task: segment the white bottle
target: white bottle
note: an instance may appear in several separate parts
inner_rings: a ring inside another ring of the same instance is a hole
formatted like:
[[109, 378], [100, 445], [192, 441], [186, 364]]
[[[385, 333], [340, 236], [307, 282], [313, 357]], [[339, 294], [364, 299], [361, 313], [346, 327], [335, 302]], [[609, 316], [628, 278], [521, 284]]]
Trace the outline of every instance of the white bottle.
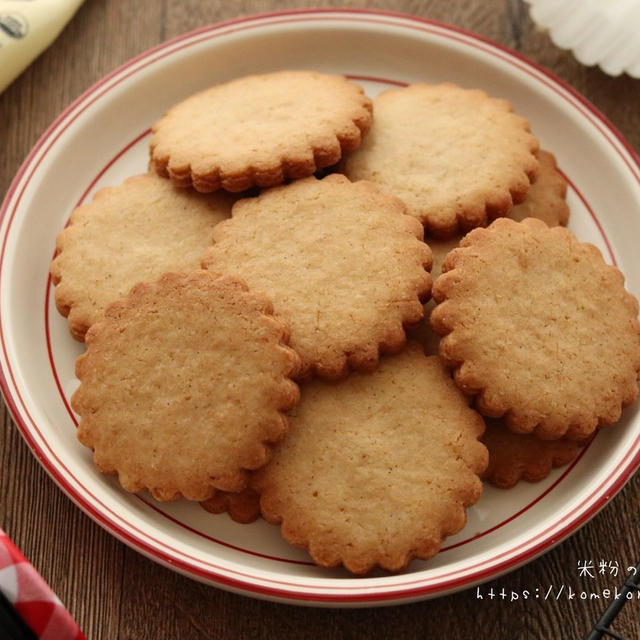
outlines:
[[84, 0], [0, 0], [0, 92], [46, 48], [50, 45], [77, 10]]

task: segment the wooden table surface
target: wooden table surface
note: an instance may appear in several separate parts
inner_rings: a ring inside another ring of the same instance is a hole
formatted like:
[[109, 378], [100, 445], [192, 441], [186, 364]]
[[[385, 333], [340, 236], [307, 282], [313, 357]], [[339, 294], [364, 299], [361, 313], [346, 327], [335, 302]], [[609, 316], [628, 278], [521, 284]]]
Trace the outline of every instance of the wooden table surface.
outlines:
[[[120, 543], [81, 512], [48, 477], [25, 444], [3, 405], [0, 438], [0, 526], [13, 538], [67, 606], [90, 639], [311, 638], [415, 638], [564, 639], [582, 638], [605, 607], [603, 601], [576, 598], [544, 601], [477, 598], [476, 590], [410, 605], [358, 610], [317, 609], [271, 603], [238, 596], [193, 581], [158, 565]], [[640, 150], [640, 81], [626, 77], [610, 78], [598, 69], [581, 67], [570, 54], [557, 49], [546, 35], [535, 28], [520, 0], [450, 1], [344, 2], [245, 0], [230, 3], [219, 0], [87, 0], [53, 45], [0, 96], [0, 195], [4, 194], [26, 154], [52, 120], [76, 97], [105, 74], [133, 56], [169, 38], [201, 26], [242, 15], [309, 6], [341, 6], [389, 9], [443, 21], [475, 32], [518, 51], [554, 72], [593, 102], [626, 137], [636, 150]], [[640, 560], [640, 477], [635, 476], [610, 504], [581, 530], [547, 554], [524, 567], [483, 586], [483, 592], [505, 589], [507, 593], [564, 585], [579, 593], [611, 588], [623, 581], [625, 568]], [[640, 638], [640, 602], [628, 603], [614, 628], [626, 638]], [[620, 567], [620, 575], [579, 576], [578, 562], [605, 560]]]

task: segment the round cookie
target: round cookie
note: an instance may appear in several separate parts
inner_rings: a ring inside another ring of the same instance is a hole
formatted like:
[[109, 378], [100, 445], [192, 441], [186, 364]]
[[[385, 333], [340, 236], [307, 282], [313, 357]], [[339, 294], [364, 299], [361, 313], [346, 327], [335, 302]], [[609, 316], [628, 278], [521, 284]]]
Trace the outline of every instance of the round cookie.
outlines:
[[231, 196], [220, 194], [206, 196], [174, 187], [167, 181], [153, 174], [130, 177], [121, 186], [104, 188], [97, 193], [91, 203], [76, 208], [71, 215], [70, 225], [57, 236], [57, 254], [51, 265], [52, 280], [56, 286], [55, 299], [59, 312], [67, 318], [72, 336], [81, 342], [89, 327], [100, 319], [109, 303], [126, 295], [135, 283], [154, 279], [167, 271], [187, 272], [197, 270], [203, 250], [210, 245], [213, 228], [220, 221], [230, 216], [232, 201]]
[[377, 565], [392, 572], [404, 569], [413, 557], [427, 559], [437, 553], [444, 538], [461, 530], [466, 522], [465, 508], [475, 503], [482, 493], [479, 475], [487, 464], [487, 449], [477, 440], [485, 428], [481, 417], [470, 408], [437, 357], [427, 358], [416, 343], [411, 343], [400, 354], [382, 359], [379, 368], [371, 374], [354, 373], [338, 386], [315, 380], [302, 388], [301, 401], [290, 416], [290, 432], [276, 448], [272, 460], [252, 477], [252, 485], [260, 492], [262, 515], [270, 522], [281, 525], [282, 537], [297, 547], [308, 549], [315, 563], [328, 567], [343, 565], [350, 571], [361, 576]]
[[531, 482], [538, 482], [547, 477], [553, 468], [566, 465], [577, 457], [581, 443], [563, 438], [556, 440], [542, 440], [531, 434], [517, 434], [508, 429], [500, 420], [486, 420], [486, 430], [481, 439], [488, 449], [489, 455], [489, 462], [482, 478], [497, 487], [505, 489], [512, 488], [522, 479]]
[[343, 77], [310, 71], [282, 71], [261, 75], [246, 76], [224, 84], [217, 85], [194, 95], [174, 106], [154, 125], [150, 148], [152, 162], [158, 172], [180, 186], [193, 185], [197, 191], [210, 192], [221, 188], [233, 192], [239, 192], [253, 186], [268, 187], [311, 175], [318, 169], [335, 164], [343, 154], [358, 147], [362, 137], [369, 129], [372, 117], [371, 100], [364, 95], [362, 88]]
[[484, 225], [490, 219], [508, 214], [514, 203], [522, 201], [539, 166], [534, 154], [538, 148], [538, 142], [530, 132], [528, 121], [514, 114], [510, 104], [503, 100], [492, 98], [483, 91], [464, 89], [450, 83], [435, 85], [419, 83], [404, 88], [385, 91], [374, 100], [375, 118], [370, 132], [359, 150], [344, 160], [344, 172], [352, 180], [366, 179], [376, 183], [384, 190], [401, 198], [407, 206], [409, 213], [420, 219], [429, 233], [442, 236]]
[[[431, 312], [435, 306], [435, 300], [429, 300], [424, 306], [424, 316], [422, 321], [417, 325], [407, 330], [407, 337], [412, 340], [419, 342], [427, 355], [437, 355], [438, 349], [440, 338], [432, 329], [429, 323], [429, 319]], [[430, 238], [425, 239], [432, 252], [432, 258], [433, 262], [431, 270], [431, 275], [433, 282], [441, 274], [441, 266], [447, 254], [452, 250], [458, 247], [461, 237], [462, 236], [456, 235], [446, 239]]]
[[459, 248], [448, 254], [433, 292], [438, 305], [431, 315], [431, 327], [444, 337], [440, 342], [440, 356], [453, 369], [456, 382], [466, 394], [477, 395], [476, 406], [487, 417], [504, 417], [510, 429], [520, 433], [535, 433], [543, 439], [555, 439], [566, 435], [573, 440], [586, 437], [598, 427], [611, 424], [619, 419], [622, 407], [635, 401], [638, 392], [637, 381], [640, 368], [640, 330], [637, 300], [624, 289], [624, 277], [616, 267], [606, 265], [599, 251], [591, 244], [581, 243], [564, 227], [549, 228], [540, 220], [529, 218], [520, 223], [506, 219], [497, 220], [487, 229], [476, 229], [463, 239]]
[[327, 378], [344, 378], [350, 367], [359, 370], [372, 370], [377, 364], [380, 352], [398, 351], [406, 341], [404, 326], [417, 323], [422, 317], [422, 302], [430, 294], [431, 279], [427, 270], [431, 263], [431, 253], [422, 240], [422, 229], [417, 220], [405, 214], [400, 201], [379, 191], [373, 184], [366, 182], [350, 183], [344, 176], [333, 174], [320, 181], [313, 177], [267, 191], [256, 198], [241, 200], [234, 205], [231, 219], [218, 226], [214, 232], [214, 245], [204, 254], [202, 266], [217, 274], [237, 275], [246, 281], [252, 290], [261, 291], [273, 301], [275, 313], [285, 319], [291, 329], [291, 345], [302, 358], [301, 378], [314, 373]]
[[569, 208], [566, 201], [567, 185], [566, 180], [558, 171], [555, 156], [550, 152], [540, 149], [536, 155], [539, 161], [539, 170], [536, 180], [531, 186], [523, 202], [514, 206], [508, 217], [519, 222], [528, 217], [534, 217], [543, 221], [550, 227], [561, 225], [566, 226], [569, 219]]
[[80, 417], [77, 434], [80, 442], [94, 450], [94, 461], [99, 471], [118, 474], [121, 485], [133, 493], [148, 488], [157, 500], [171, 500], [181, 497], [201, 501], [211, 498], [215, 489], [240, 492], [247, 484], [247, 471], [262, 466], [268, 459], [271, 443], [283, 438], [287, 424], [282, 412], [291, 408], [298, 400], [298, 387], [290, 380], [300, 363], [295, 353], [286, 346], [286, 327], [272, 316], [270, 304], [264, 297], [249, 293], [242, 282], [233, 278], [216, 279], [204, 270], [187, 275], [165, 274], [157, 282], [136, 284], [129, 296], [109, 305], [104, 320], [92, 326], [86, 336], [87, 352], [78, 358], [75, 372], [81, 383], [70, 403]]

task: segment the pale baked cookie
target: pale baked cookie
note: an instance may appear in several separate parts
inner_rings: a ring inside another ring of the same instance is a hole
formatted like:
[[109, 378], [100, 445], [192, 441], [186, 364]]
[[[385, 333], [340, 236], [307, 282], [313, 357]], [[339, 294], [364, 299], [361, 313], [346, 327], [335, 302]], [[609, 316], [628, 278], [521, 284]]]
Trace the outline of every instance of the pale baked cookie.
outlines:
[[522, 479], [531, 482], [538, 482], [546, 478], [554, 467], [564, 466], [576, 458], [581, 446], [578, 442], [564, 438], [552, 441], [539, 439], [535, 435], [513, 433], [499, 420], [487, 420], [485, 432], [481, 440], [487, 447], [489, 454], [489, 463], [482, 477], [496, 487], [507, 489], [513, 487]]
[[533, 432], [543, 439], [556, 439], [566, 434], [571, 440], [585, 437], [598, 427], [618, 421], [622, 407], [635, 401], [638, 392], [637, 381], [640, 364], [640, 330], [637, 300], [624, 289], [624, 277], [616, 267], [606, 265], [599, 251], [592, 245], [580, 242], [564, 227], [549, 228], [541, 221], [529, 217], [520, 223], [506, 219], [496, 220], [489, 228], [473, 230], [461, 242], [460, 248], [449, 253], [434, 288], [434, 299], [440, 303], [431, 314], [431, 325], [443, 338], [440, 342], [440, 356], [453, 369], [457, 385], [468, 394], [477, 395], [476, 407], [488, 417], [505, 417], [509, 427], [520, 434]]
[[365, 179], [375, 182], [383, 189], [399, 197], [407, 204], [409, 212], [421, 220], [428, 232], [442, 236], [484, 225], [490, 219], [508, 214], [515, 202], [522, 202], [539, 166], [535, 154], [539, 146], [525, 119], [514, 114], [508, 102], [488, 96], [484, 91], [464, 89], [450, 83], [434, 85], [419, 83], [404, 88], [385, 91], [374, 100], [375, 118], [370, 132], [358, 151], [346, 158], [343, 170], [351, 180]]
[[76, 374], [81, 384], [71, 399], [73, 409], [79, 414], [78, 439], [94, 451], [94, 461], [99, 471], [118, 474], [121, 485], [133, 493], [148, 488], [157, 500], [171, 500], [180, 497], [201, 501], [211, 498], [215, 489], [238, 492], [247, 486], [247, 471], [264, 465], [270, 454], [270, 444], [284, 437], [287, 424], [282, 412], [296, 405], [299, 389], [290, 379], [296, 372], [300, 359], [286, 344], [286, 327], [271, 315], [271, 305], [264, 297], [248, 292], [243, 282], [233, 278], [216, 279], [204, 270], [187, 275], [165, 274], [157, 282], [136, 284], [127, 298], [109, 304], [104, 320], [92, 326], [86, 336], [87, 352], [76, 360]]
[[158, 278], [165, 271], [192, 271], [198, 269], [201, 253], [210, 244], [214, 225], [231, 215], [232, 197], [223, 194], [207, 196], [175, 188], [167, 181], [153, 174], [130, 177], [121, 186], [100, 189], [91, 203], [76, 208], [71, 215], [70, 225], [57, 236], [57, 254], [51, 265], [52, 280], [56, 286], [55, 299], [59, 312], [68, 318], [69, 327], [74, 338], [82, 341], [88, 328], [100, 319], [109, 303], [125, 295], [136, 282]]
[[315, 381], [303, 386], [301, 401], [290, 416], [290, 434], [275, 448], [272, 460], [252, 477], [252, 484], [260, 491], [262, 515], [270, 522], [281, 525], [282, 537], [297, 547], [308, 549], [315, 563], [328, 567], [343, 565], [354, 574], [364, 574], [377, 565], [392, 572], [405, 568], [413, 556], [424, 560], [436, 554], [444, 538], [461, 530], [466, 522], [465, 508], [475, 503], [481, 495], [481, 483], [478, 477], [487, 464], [487, 449], [477, 440], [485, 428], [481, 417], [470, 408], [437, 357], [427, 358], [416, 343], [411, 343], [400, 354], [382, 359], [379, 368], [371, 374], [352, 374], [338, 386]]
[[268, 187], [280, 184], [287, 179], [296, 179], [312, 175], [316, 170], [337, 163], [344, 153], [356, 149], [371, 123], [371, 100], [364, 95], [362, 88], [343, 77], [310, 71], [282, 71], [261, 75], [246, 76], [211, 88], [191, 96], [173, 107], [153, 126], [153, 134], [150, 144], [152, 162], [158, 172], [180, 186], [193, 185], [198, 191], [209, 192], [222, 188], [232, 192], [242, 191], [252, 186]]
[[231, 518], [235, 521], [244, 524], [248, 524], [255, 521], [260, 515], [259, 495], [252, 488], [247, 488], [239, 492], [215, 491], [213, 495], [207, 500], [200, 503], [203, 508], [207, 511], [214, 514], [228, 513]]
[[536, 154], [539, 161], [539, 170], [536, 181], [531, 186], [524, 201], [513, 208], [507, 217], [521, 222], [526, 217], [534, 217], [542, 220], [550, 227], [561, 225], [566, 226], [569, 219], [569, 208], [566, 201], [567, 185], [566, 180], [558, 171], [555, 156], [547, 151], [541, 150]]
[[202, 265], [216, 274], [235, 274], [246, 280], [251, 290], [263, 292], [273, 301], [275, 313], [285, 319], [291, 329], [291, 345], [302, 358], [301, 378], [313, 373], [329, 378], [340, 378], [347, 374], [349, 367], [359, 370], [371, 370], [377, 365], [379, 352], [398, 351], [406, 343], [404, 325], [415, 324], [422, 318], [422, 301], [429, 297], [431, 281], [428, 271], [432, 255], [422, 240], [422, 229], [418, 221], [404, 213], [404, 207], [400, 201], [379, 191], [376, 186], [368, 182], [350, 183], [344, 176], [335, 174], [319, 180], [313, 177], [267, 191], [256, 198], [242, 200], [234, 204], [232, 218], [218, 226], [214, 232], [214, 245], [204, 255]]

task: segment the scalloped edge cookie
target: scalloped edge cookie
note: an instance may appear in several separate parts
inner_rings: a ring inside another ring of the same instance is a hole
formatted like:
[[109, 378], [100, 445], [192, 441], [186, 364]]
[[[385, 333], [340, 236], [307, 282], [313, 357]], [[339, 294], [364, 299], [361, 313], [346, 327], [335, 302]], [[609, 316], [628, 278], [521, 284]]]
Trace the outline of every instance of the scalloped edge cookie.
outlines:
[[326, 567], [343, 566], [355, 575], [363, 575], [377, 566], [392, 572], [404, 569], [412, 558], [428, 559], [438, 552], [444, 538], [461, 530], [466, 522], [466, 509], [481, 497], [482, 484], [478, 476], [487, 466], [487, 450], [478, 439], [484, 431], [483, 418], [468, 405], [437, 356], [426, 357], [417, 343], [410, 343], [401, 353], [382, 359], [379, 368], [371, 374], [354, 373], [337, 386], [314, 380], [302, 388], [301, 401], [290, 416], [290, 433], [276, 448], [270, 463], [252, 475], [252, 486], [259, 491], [262, 516], [271, 523], [280, 525], [283, 538], [296, 547], [307, 549], [316, 564]]
[[192, 271], [198, 269], [201, 254], [210, 243], [214, 226], [230, 216], [233, 197], [223, 193], [206, 195], [176, 188], [167, 181], [154, 174], [141, 174], [127, 178], [121, 185], [101, 188], [91, 202], [75, 208], [71, 215], [68, 226], [57, 235], [56, 254], [50, 266], [52, 281], [55, 286], [55, 302], [59, 313], [67, 318], [70, 332], [76, 340], [83, 341], [88, 328], [101, 319], [109, 303], [126, 295], [136, 282], [155, 279], [167, 271]]
[[287, 327], [272, 315], [271, 303], [263, 296], [249, 292], [244, 282], [231, 277], [217, 279], [204, 270], [187, 274], [166, 273], [156, 281], [136, 284], [128, 296], [113, 303], [107, 309], [104, 320], [92, 326], [86, 334], [87, 351], [76, 360], [76, 377], [81, 381], [70, 402], [79, 417], [77, 435], [80, 442], [94, 451], [94, 463], [101, 472], [118, 474], [120, 484], [130, 493], [148, 489], [157, 500], [173, 500], [180, 497], [200, 501], [209, 499], [215, 490], [239, 491], [246, 487], [249, 472], [267, 463], [272, 445], [285, 435], [288, 423], [283, 412], [292, 408], [300, 398], [298, 388], [291, 380], [300, 364], [296, 353], [287, 346]]
[[444, 260], [443, 273], [434, 284], [433, 295], [438, 305], [430, 317], [431, 326], [441, 337], [439, 355], [454, 372], [455, 381], [464, 392], [475, 397], [476, 408], [487, 417], [505, 417], [508, 427], [519, 433], [534, 433], [542, 439], [585, 438], [598, 427], [610, 425], [619, 420], [622, 408], [634, 402], [638, 394], [637, 382], [640, 371], [640, 325], [638, 321], [638, 300], [624, 289], [624, 277], [617, 268], [606, 264], [596, 246], [581, 242], [565, 227], [550, 228], [538, 219], [528, 218], [519, 223], [508, 219], [497, 219], [489, 228], [472, 230]]
[[343, 164], [344, 173], [352, 180], [369, 179], [404, 201], [410, 214], [416, 216], [430, 234], [443, 237], [484, 225], [494, 218], [507, 215], [515, 203], [523, 201], [538, 171], [538, 160], [534, 157], [539, 145], [526, 119], [513, 113], [512, 107], [507, 101], [492, 97], [482, 90], [462, 88], [452, 83], [433, 85], [418, 83], [402, 88], [387, 90], [374, 99], [375, 118], [371, 130], [358, 151], [350, 155]]
[[535, 217], [546, 223], [549, 227], [558, 226], [567, 226], [569, 219], [570, 211], [566, 201], [567, 189], [567, 183], [563, 175], [559, 172], [555, 156], [549, 151], [541, 149], [536, 153], [539, 163], [539, 172], [536, 180], [531, 186], [524, 201], [514, 206], [507, 217], [516, 221], [521, 221], [528, 217]]
[[343, 175], [333, 174], [321, 180], [312, 177], [266, 191], [256, 198], [240, 200], [233, 206], [232, 218], [215, 227], [213, 246], [203, 254], [202, 266], [216, 274], [239, 275], [254, 291], [261, 291], [273, 301], [275, 313], [285, 319], [291, 330], [290, 344], [302, 358], [300, 380], [315, 374], [328, 379], [340, 379], [350, 370], [369, 371], [377, 366], [380, 354], [398, 351], [406, 342], [405, 327], [419, 322], [423, 313], [422, 303], [430, 296], [431, 251], [422, 241], [423, 229], [416, 219], [405, 214], [404, 206], [398, 199], [383, 193], [374, 184], [363, 181], [353, 184]]
[[517, 434], [508, 429], [501, 421], [487, 419], [485, 432], [481, 439], [489, 451], [489, 463], [481, 478], [499, 488], [506, 489], [514, 487], [521, 480], [533, 483], [542, 481], [551, 473], [552, 469], [565, 466], [575, 459], [584, 443], [563, 438], [551, 441], [538, 439], [534, 434]]
[[281, 71], [260, 75], [251, 75], [217, 85], [191, 96], [170, 108], [164, 116], [153, 125], [150, 146], [151, 161], [157, 172], [181, 187], [191, 186], [202, 193], [222, 189], [232, 192], [241, 192], [253, 186], [272, 187], [289, 180], [310, 176], [317, 170], [337, 163], [345, 153], [356, 149], [371, 126], [373, 105], [361, 87], [342, 76], [310, 71]]

